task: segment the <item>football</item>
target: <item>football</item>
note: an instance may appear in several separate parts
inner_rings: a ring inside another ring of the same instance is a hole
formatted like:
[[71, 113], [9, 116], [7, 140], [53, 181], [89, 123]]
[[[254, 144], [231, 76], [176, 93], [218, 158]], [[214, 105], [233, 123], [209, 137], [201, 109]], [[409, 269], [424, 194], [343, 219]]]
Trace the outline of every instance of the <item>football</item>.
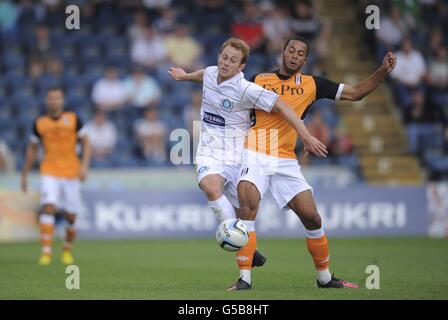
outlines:
[[216, 239], [220, 247], [228, 251], [238, 251], [247, 244], [248, 240], [248, 234], [247, 227], [241, 220], [237, 219], [229, 219], [220, 223], [217, 228], [216, 233]]

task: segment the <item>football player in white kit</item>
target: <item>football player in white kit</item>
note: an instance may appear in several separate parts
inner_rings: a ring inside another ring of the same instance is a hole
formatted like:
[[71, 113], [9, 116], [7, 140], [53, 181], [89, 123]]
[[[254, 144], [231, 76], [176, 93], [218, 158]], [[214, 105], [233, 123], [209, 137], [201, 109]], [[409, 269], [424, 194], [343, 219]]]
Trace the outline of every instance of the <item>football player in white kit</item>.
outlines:
[[[293, 111], [290, 106], [281, 100], [277, 94], [260, 86], [246, 80], [242, 71], [246, 65], [249, 54], [249, 47], [242, 39], [230, 38], [221, 47], [218, 59], [218, 65], [187, 73], [183, 69], [175, 67], [170, 68], [168, 72], [177, 81], [192, 81], [204, 84], [201, 109], [201, 124], [200, 137], [196, 157], [196, 161], [199, 186], [206, 196], [210, 207], [220, 222], [235, 217], [239, 206], [236, 189], [246, 136], [251, 124], [251, 111], [257, 109], [269, 112], [277, 112], [297, 131], [299, 138], [308, 137], [301, 141], [309, 151], [323, 158], [327, 152], [326, 147], [318, 140], [310, 135], [302, 121]], [[264, 265], [265, 258], [257, 252], [248, 267]], [[250, 236], [255, 237], [254, 223], [247, 225]]]

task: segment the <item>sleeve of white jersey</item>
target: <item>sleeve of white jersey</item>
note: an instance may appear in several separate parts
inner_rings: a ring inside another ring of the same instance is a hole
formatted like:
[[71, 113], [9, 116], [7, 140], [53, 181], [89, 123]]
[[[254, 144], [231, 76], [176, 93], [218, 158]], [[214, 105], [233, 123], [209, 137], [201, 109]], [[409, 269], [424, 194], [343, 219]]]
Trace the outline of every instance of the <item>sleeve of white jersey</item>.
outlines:
[[245, 93], [244, 99], [246, 99], [248, 109], [259, 109], [265, 111], [269, 113], [272, 109], [279, 96], [275, 93], [271, 91], [264, 89], [260, 86], [256, 84], [252, 83], [248, 83]]

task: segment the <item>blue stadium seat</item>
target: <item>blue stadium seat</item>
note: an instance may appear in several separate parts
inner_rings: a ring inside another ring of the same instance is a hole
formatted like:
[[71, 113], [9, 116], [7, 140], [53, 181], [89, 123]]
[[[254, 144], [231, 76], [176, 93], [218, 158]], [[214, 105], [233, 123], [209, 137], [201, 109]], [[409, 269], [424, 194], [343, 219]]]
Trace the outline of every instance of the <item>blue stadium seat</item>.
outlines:
[[1, 62], [3, 66], [10, 68], [20, 67], [25, 65], [26, 61], [25, 57], [19, 52], [16, 52], [12, 50], [6, 50], [8, 51], [4, 51], [1, 58]]
[[80, 76], [86, 85], [90, 87], [99, 79], [103, 76], [104, 70], [104, 66], [102, 65], [93, 65], [91, 66], [84, 71], [86, 72], [81, 75]]
[[448, 173], [448, 155], [443, 153], [441, 150], [433, 149], [429, 150], [427, 150], [424, 155], [424, 159], [425, 163], [431, 170], [435, 172], [440, 173], [447, 175]]
[[14, 130], [9, 130], [7, 131], [0, 131], [0, 138], [9, 146], [13, 149], [19, 145], [19, 140], [16, 135]]
[[84, 65], [88, 64], [97, 63], [101, 63], [100, 61], [102, 58], [101, 49], [100, 45], [96, 44], [94, 44], [84, 45], [80, 53], [81, 60]]
[[92, 158], [90, 164], [92, 168], [108, 168], [112, 167], [112, 161], [108, 159], [107, 158], [102, 160], [98, 160], [94, 158]]
[[57, 78], [51, 75], [43, 75], [37, 80], [35, 85], [36, 89], [36, 92], [40, 95], [45, 94], [47, 90], [51, 87], [56, 86], [60, 86], [64, 83], [62, 78]]
[[84, 85], [84, 82], [81, 76], [79, 74], [69, 71], [71, 72], [64, 72], [62, 79], [63, 86], [67, 89], [73, 85], [75, 86]]
[[17, 117], [15, 121], [17, 125], [17, 130], [22, 130], [23, 133], [25, 130], [26, 132], [27, 128], [31, 128], [33, 122], [39, 114], [40, 113], [38, 108], [30, 108], [29, 110], [18, 113]]
[[345, 166], [350, 168], [353, 170], [357, 170], [357, 169], [359, 166], [359, 160], [357, 156], [353, 154], [354, 155], [346, 155], [338, 156], [336, 160], [336, 163], [339, 165]]
[[81, 120], [84, 124], [86, 123], [92, 118], [93, 114], [91, 105], [87, 106], [85, 106], [81, 108], [77, 108], [76, 111], [77, 114]]
[[407, 126], [408, 140], [409, 138], [410, 151], [414, 153], [421, 153], [428, 149], [435, 148], [443, 148], [443, 128], [440, 126], [432, 124], [411, 124]]
[[32, 84], [31, 80], [24, 75], [19, 69], [13, 68], [15, 69], [9, 69], [7, 73], [3, 75], [5, 82], [6, 85], [9, 86], [13, 91], [15, 88], [19, 88], [23, 86], [31, 86]]
[[15, 126], [13, 119], [14, 114], [12, 105], [10, 103], [7, 98], [0, 98], [0, 131], [3, 130], [9, 130]]
[[7, 83], [4, 78], [0, 78], [0, 97], [6, 97], [8, 92], [6, 85]]
[[50, 42], [54, 48], [60, 48], [64, 46], [67, 42], [66, 38], [67, 36], [67, 34], [57, 29], [52, 29], [50, 33]]
[[76, 92], [72, 92], [66, 95], [65, 104], [67, 108], [76, 112], [77, 112], [82, 109], [89, 108], [90, 108], [91, 105], [90, 100], [87, 96], [80, 94]]

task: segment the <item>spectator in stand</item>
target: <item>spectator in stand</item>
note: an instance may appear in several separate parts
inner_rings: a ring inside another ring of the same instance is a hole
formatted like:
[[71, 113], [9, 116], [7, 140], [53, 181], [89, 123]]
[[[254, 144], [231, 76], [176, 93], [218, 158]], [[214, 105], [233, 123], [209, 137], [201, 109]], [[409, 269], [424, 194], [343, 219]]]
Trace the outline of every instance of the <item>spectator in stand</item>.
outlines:
[[165, 44], [169, 61], [171, 64], [177, 66], [186, 70], [191, 70], [198, 66], [200, 56], [202, 52], [202, 48], [200, 44], [189, 34], [189, 29], [187, 25], [180, 23], [176, 25], [175, 32], [165, 38]]
[[19, 12], [18, 23], [19, 27], [26, 26], [34, 26], [38, 23], [42, 22], [45, 14], [45, 10], [42, 5], [42, 4], [36, 1], [30, 0], [20, 0], [18, 7], [18, 14]]
[[412, 124], [421, 123], [419, 124], [428, 123], [435, 123], [443, 121], [443, 116], [440, 109], [428, 103], [426, 99], [425, 93], [421, 90], [416, 90], [411, 91], [411, 100], [410, 104], [406, 106], [404, 116], [404, 120], [405, 124]]
[[105, 161], [112, 152], [115, 146], [117, 138], [117, 131], [113, 123], [107, 119], [106, 113], [100, 110], [97, 110], [94, 115], [92, 120], [87, 123], [84, 130], [87, 132], [91, 146], [91, 151], [92, 159], [99, 161]]
[[438, 0], [436, 6], [435, 15], [431, 17], [431, 21], [434, 25], [438, 25], [440, 26], [442, 30], [448, 30], [448, 4], [446, 0]]
[[92, 94], [92, 99], [98, 109], [106, 111], [116, 110], [122, 108], [126, 100], [127, 96], [125, 88], [122, 82], [118, 76], [118, 70], [113, 66], [109, 66], [105, 71], [104, 77], [100, 79], [93, 85]]
[[423, 0], [406, 0], [404, 1], [395, 1], [395, 4], [399, 7], [403, 22], [405, 23], [406, 29], [410, 31], [410, 34], [414, 34], [417, 30], [417, 26], [420, 21], [421, 1]]
[[155, 80], [151, 77], [145, 74], [144, 70], [140, 67], [136, 67], [133, 71], [131, 76], [126, 79], [124, 83], [127, 95], [128, 102], [133, 106], [139, 108], [144, 108], [155, 107], [158, 103], [161, 97], [161, 90], [159, 86]]
[[267, 47], [268, 52], [273, 53], [277, 53], [282, 51], [285, 42], [291, 35], [290, 25], [290, 21], [287, 12], [282, 8], [278, 8], [273, 6], [273, 4], [269, 2], [265, 2], [262, 6], [263, 13], [265, 17], [263, 20], [263, 29], [266, 36], [268, 42]]
[[441, 46], [437, 49], [435, 58], [430, 60], [429, 65], [428, 72], [427, 81], [432, 98], [432, 100], [438, 107], [443, 108], [448, 108], [448, 51], [447, 47]]
[[231, 24], [233, 19], [232, 6], [229, 6], [229, 2], [225, 0], [196, 0], [193, 9], [193, 19], [195, 23], [196, 28], [202, 32], [207, 34], [218, 35], [229, 34]]
[[402, 107], [410, 103], [411, 96], [410, 91], [416, 88], [422, 89], [423, 80], [426, 74], [426, 64], [422, 54], [413, 48], [413, 44], [409, 38], [405, 38], [402, 45], [402, 49], [396, 53], [397, 60], [397, 64], [393, 71], [389, 74], [393, 81], [393, 85], [397, 104]]
[[133, 42], [131, 46], [131, 51], [130, 53], [132, 61], [136, 64], [144, 66], [149, 69], [153, 69], [161, 63], [166, 61], [167, 57], [167, 48], [161, 36], [160, 36], [155, 28], [151, 26], [146, 26], [143, 31], [143, 36], [138, 36]]
[[64, 72], [64, 65], [62, 60], [55, 56], [50, 56], [46, 63], [46, 71], [47, 73], [55, 78], [60, 78], [63, 76]]
[[[202, 96], [202, 92], [198, 90], [194, 90], [192, 93], [192, 98], [191, 103], [188, 104], [184, 109], [183, 117], [185, 126], [189, 132], [192, 137], [198, 139], [199, 135], [199, 130], [200, 126], [199, 126], [201, 118], [200, 113], [201, 104]], [[194, 125], [195, 120], [197, 123], [196, 128]]]
[[134, 16], [134, 18], [133, 22], [129, 27], [127, 32], [130, 40], [132, 44], [137, 40], [145, 37], [145, 29], [147, 28], [148, 24], [147, 18], [146, 14], [142, 11], [138, 11]]
[[171, 8], [165, 8], [162, 12], [162, 13], [161, 17], [156, 20], [153, 25], [155, 28], [161, 35], [166, 36], [170, 34], [175, 31], [176, 21], [176, 16], [175, 11]]
[[9, 147], [5, 142], [0, 139], [0, 172], [6, 173], [10, 173], [14, 172], [15, 168], [15, 157], [13, 153]]
[[380, 24], [380, 28], [376, 30], [375, 29], [377, 41], [377, 50], [376, 55], [378, 60], [382, 58], [387, 51], [393, 50], [401, 44], [403, 40], [406, 36], [408, 31], [404, 22], [401, 16], [401, 13], [399, 7], [393, 4], [390, 9], [389, 14], [381, 17]]
[[45, 63], [43, 59], [40, 58], [42, 57], [37, 56], [33, 56], [29, 59], [28, 70], [28, 77], [33, 81], [37, 81], [45, 72]]
[[321, 23], [320, 19], [314, 11], [313, 5], [310, 0], [299, 0], [293, 4], [292, 13], [291, 26], [291, 30], [293, 34], [302, 36], [310, 42], [316, 38], [319, 34], [321, 27]]
[[324, 119], [320, 110], [315, 110], [313, 114], [312, 113], [311, 118], [307, 124], [307, 127], [310, 132], [311, 135], [315, 137], [325, 145], [329, 145], [331, 141], [331, 131], [329, 127], [326, 123]]
[[5, 0], [5, 1], [0, 2], [0, 32], [2, 32], [9, 33], [9, 32], [13, 33], [16, 31], [16, 27], [18, 16], [18, 10], [17, 6], [14, 2], [9, 0]]
[[159, 118], [157, 109], [153, 108], [150, 108], [146, 110], [144, 118], [137, 120], [134, 127], [137, 140], [141, 154], [146, 160], [150, 160], [156, 164], [164, 164], [167, 158], [166, 149], [166, 138], [167, 126]]
[[346, 128], [343, 126], [339, 126], [335, 128], [334, 134], [334, 138], [329, 148], [330, 149], [330, 153], [337, 156], [347, 155], [351, 153], [352, 153], [352, 146], [353, 148], [352, 141], [349, 136], [346, 132]]
[[263, 24], [261, 14], [261, 10], [258, 4], [250, 1], [245, 1], [243, 7], [242, 14], [237, 16], [236, 20], [231, 27], [232, 35], [243, 40], [250, 46], [252, 52], [265, 52], [266, 50], [265, 46], [266, 40], [263, 28]]
[[429, 45], [425, 45], [425, 48], [424, 48], [426, 56], [433, 57], [437, 55], [437, 51], [439, 47], [443, 46], [444, 39], [444, 35], [441, 29], [439, 28], [434, 28], [431, 32], [429, 38], [430, 38], [429, 43]]
[[318, 36], [315, 41], [315, 48], [316, 60], [322, 60], [320, 61], [327, 59], [330, 54], [331, 51], [330, 46], [331, 48], [332, 27], [331, 23], [328, 21], [323, 21], [321, 25], [322, 27], [320, 32]]
[[437, 130], [440, 130], [439, 134], [442, 134], [442, 129], [443, 115], [440, 109], [428, 103], [428, 102], [425, 98], [424, 92], [420, 90], [414, 90], [412, 93], [412, 98], [410, 103], [406, 108], [403, 119], [407, 126], [407, 130], [410, 148], [412, 152], [422, 152], [426, 146], [422, 144], [422, 137], [428, 136], [428, 132], [431, 139], [437, 139]]
[[46, 58], [52, 51], [51, 41], [50, 40], [48, 27], [43, 24], [39, 24], [35, 29], [35, 37], [34, 41], [30, 44], [29, 53], [33, 55], [41, 57], [42, 59], [46, 59]]
[[172, 1], [173, 0], [142, 0], [142, 2], [143, 6], [149, 10], [153, 10], [159, 12], [169, 7]]

